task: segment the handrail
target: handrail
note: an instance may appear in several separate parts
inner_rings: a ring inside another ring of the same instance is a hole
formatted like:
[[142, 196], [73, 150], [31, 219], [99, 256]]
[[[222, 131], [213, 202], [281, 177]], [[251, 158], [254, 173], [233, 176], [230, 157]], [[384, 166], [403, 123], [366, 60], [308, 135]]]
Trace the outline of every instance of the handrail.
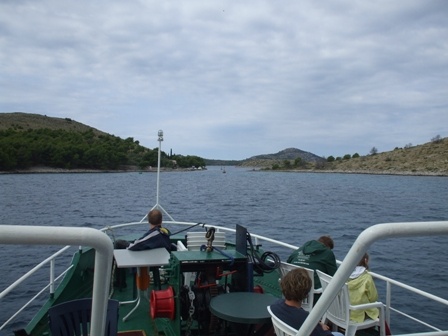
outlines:
[[440, 222], [423, 222], [401, 223], [392, 223], [378, 224], [365, 229], [358, 237], [349, 251], [344, 260], [334, 275], [332, 280], [299, 330], [296, 336], [309, 335], [324, 314], [326, 309], [335, 298], [342, 287], [363, 255], [374, 242], [384, 238], [408, 237], [413, 236], [423, 236], [448, 235], [448, 221]]
[[65, 246], [65, 247], [61, 249], [40, 263], [33, 268], [13, 283], [0, 293], [0, 300], [4, 297], [15, 288], [45, 265], [53, 260], [58, 256], [64, 252], [72, 246]]
[[374, 272], [369, 272], [374, 278], [378, 279], [402, 288], [413, 292], [427, 298], [440, 303], [444, 304], [448, 306], [448, 300], [442, 298], [429, 293], [414, 287], [386, 277]]
[[373, 278], [382, 281], [386, 282], [386, 291], [385, 314], [385, 319], [390, 326], [390, 311], [394, 311], [396, 313], [427, 327], [434, 330], [440, 331], [440, 329], [433, 326], [417, 318], [403, 312], [391, 306], [391, 285], [397, 286], [431, 300], [445, 305], [448, 307], [448, 300], [442, 298], [434, 295], [425, 291], [419, 289], [389, 278], [377, 273], [373, 272], [369, 272]]
[[95, 269], [93, 286], [92, 309], [92, 317], [90, 331], [90, 335], [103, 335], [105, 330], [107, 304], [108, 300], [108, 288], [102, 284], [110, 282], [111, 270], [113, 254], [113, 246], [108, 236], [104, 233], [98, 230], [90, 228], [59, 227], [49, 226], [28, 226], [6, 225], [0, 225], [0, 244], [69, 245], [74, 245], [91, 246], [96, 250], [95, 257]]
[[[24, 310], [38, 297], [53, 284], [51, 282], [45, 286], [35, 295], [28, 301], [17, 311], [7, 320], [5, 322], [1, 327], [0, 325], [0, 330], [2, 330], [4, 326], [5, 326], [21, 313]], [[63, 276], [71, 269], [75, 266], [71, 265], [68, 268], [62, 272], [59, 276], [54, 279], [56, 281], [60, 279]]]
[[[407, 290], [428, 298], [436, 302], [442, 303], [448, 307], [448, 300], [436, 296], [413, 287], [376, 273], [371, 272], [372, 276], [377, 279], [383, 281], [387, 284], [387, 296], [391, 295], [390, 285], [392, 284], [403, 288]], [[147, 223], [141, 222], [132, 222], [114, 225], [100, 229], [100, 231], [107, 232], [111, 231], [114, 236], [114, 230], [137, 225], [147, 225]], [[391, 310], [406, 317], [435, 330], [439, 330], [438, 329], [405, 313], [390, 306], [390, 298], [386, 303], [385, 307], [386, 311]], [[251, 236], [262, 241], [266, 241], [294, 250], [298, 248], [298, 246], [280, 242], [266, 237], [251, 233]], [[225, 231], [235, 233], [235, 229], [224, 227], [223, 226], [201, 223], [201, 227], [214, 227], [219, 231]], [[164, 225], [168, 224], [170, 225], [191, 226], [198, 224], [193, 222], [163, 221]], [[54, 259], [56, 255], [59, 255], [70, 246], [67, 246], [58, 251], [45, 260], [48, 261]], [[11, 318], [0, 327], [0, 330], [7, 325]], [[0, 295], [0, 300], [7, 294], [3, 291]], [[427, 335], [442, 335], [436, 332], [434, 333], [427, 333]], [[425, 333], [418, 333], [418, 335], [425, 336]], [[425, 234], [426, 234], [428, 227], [425, 226]], [[338, 264], [341, 264], [341, 261], [337, 261]], [[16, 282], [23, 278], [25, 275], [18, 280]], [[48, 288], [48, 284], [44, 289]], [[417, 224], [422, 225], [422, 222]], [[43, 262], [38, 265], [41, 265], [45, 262]], [[448, 336], [448, 333], [443, 334]], [[57, 279], [61, 278], [59, 275]], [[1, 228], [4, 225], [0, 225]], [[0, 239], [0, 244], [2, 243]], [[31, 272], [30, 270], [27, 274]]]

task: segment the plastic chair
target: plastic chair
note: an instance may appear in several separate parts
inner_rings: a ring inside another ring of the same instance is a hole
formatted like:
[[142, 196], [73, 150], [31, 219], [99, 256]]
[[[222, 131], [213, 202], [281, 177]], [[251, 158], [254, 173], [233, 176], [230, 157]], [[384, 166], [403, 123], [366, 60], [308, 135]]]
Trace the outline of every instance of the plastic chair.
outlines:
[[314, 294], [322, 293], [322, 289], [314, 289], [314, 270], [306, 268], [296, 265], [284, 262], [281, 262], [279, 269], [281, 274], [281, 278], [282, 278], [290, 271], [297, 268], [301, 268], [307, 271], [308, 274], [311, 279], [312, 285], [311, 284], [311, 289], [307, 297], [302, 302], [302, 308], [307, 311], [309, 312], [311, 311], [314, 304]]
[[[194, 279], [195, 273], [196, 272], [185, 272], [183, 273], [184, 277], [184, 285], [189, 287], [191, 283], [191, 280]], [[177, 243], [177, 251], [181, 252], [182, 251], [188, 251], [188, 250], [182, 242], [183, 241], [178, 240]]]
[[[202, 245], [207, 245], [207, 240], [205, 236], [206, 232], [202, 231], [198, 232], [193, 231], [187, 233], [187, 247], [189, 251], [199, 251]], [[226, 235], [225, 231], [214, 231], [214, 239], [211, 245], [220, 249], [226, 249]]]
[[186, 251], [188, 250], [185, 246], [182, 241], [178, 240], [176, 245], [177, 249], [177, 251]]
[[[90, 325], [92, 300], [90, 297], [85, 299], [81, 299], [69, 301], [53, 306], [48, 310], [49, 318], [49, 325], [52, 336], [88, 336]], [[117, 336], [118, 324], [119, 301], [110, 299], [108, 303], [106, 322], [105, 336]]]
[[296, 335], [298, 331], [287, 324], [281, 320], [275, 315], [274, 315], [271, 310], [269, 305], [267, 308], [268, 311], [271, 316], [271, 318], [275, 332], [276, 336], [294, 336]]
[[[327, 319], [333, 323], [333, 328], [340, 327], [346, 330], [345, 336], [355, 336], [356, 331], [373, 327], [380, 327], [380, 336], [385, 336], [386, 332], [384, 314], [384, 305], [380, 302], [369, 303], [360, 305], [351, 305], [350, 302], [349, 293], [347, 283], [343, 286], [325, 313], [323, 320]], [[367, 317], [363, 322], [359, 323], [350, 320], [350, 310], [366, 309], [369, 308], [379, 308], [379, 318], [374, 320]], [[322, 285], [323, 293], [331, 280], [332, 277], [318, 270], [316, 270]]]

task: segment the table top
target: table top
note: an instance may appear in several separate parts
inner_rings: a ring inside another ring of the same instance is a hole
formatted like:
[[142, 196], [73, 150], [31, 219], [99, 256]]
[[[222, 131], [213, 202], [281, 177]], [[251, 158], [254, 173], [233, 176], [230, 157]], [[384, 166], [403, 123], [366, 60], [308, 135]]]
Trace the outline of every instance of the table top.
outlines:
[[270, 321], [271, 317], [267, 310], [267, 306], [271, 305], [279, 299], [269, 294], [263, 294], [252, 292], [231, 292], [233, 293], [222, 294], [212, 298], [210, 302], [210, 310], [215, 316], [228, 321], [237, 323], [252, 324], [265, 323]]
[[156, 248], [158, 249], [153, 249], [138, 251], [133, 251], [125, 249], [114, 249], [114, 257], [118, 268], [144, 267], [147, 266], [151, 267], [154, 266], [161, 266], [169, 264], [170, 254], [165, 248]]

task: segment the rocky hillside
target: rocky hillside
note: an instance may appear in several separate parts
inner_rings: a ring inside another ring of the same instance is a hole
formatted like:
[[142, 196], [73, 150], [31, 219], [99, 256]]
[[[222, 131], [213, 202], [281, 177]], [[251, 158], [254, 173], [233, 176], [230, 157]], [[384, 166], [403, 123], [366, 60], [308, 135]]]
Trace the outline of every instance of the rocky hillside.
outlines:
[[322, 170], [349, 172], [358, 173], [401, 174], [412, 175], [441, 175], [448, 176], [448, 138], [442, 138], [438, 141], [432, 141], [425, 144], [406, 148], [397, 148], [392, 151], [345, 160], [336, 161], [331, 163], [326, 163]]
[[[347, 159], [338, 159], [333, 162], [329, 162], [313, 154], [292, 148], [281, 151], [275, 154], [259, 155], [243, 161], [240, 165], [262, 169], [273, 169], [283, 171], [336, 172], [353, 173], [382, 174], [421, 175], [448, 176], [448, 138], [441, 138], [436, 141], [432, 141], [422, 145], [400, 148], [387, 152]], [[300, 156], [305, 163], [297, 167], [293, 165], [295, 159]], [[285, 166], [285, 160], [291, 161], [289, 165]]]
[[101, 135], [107, 134], [103, 132], [91, 127], [75, 121], [69, 118], [63, 118], [49, 117], [44, 115], [18, 112], [14, 112], [12, 113], [0, 113], [0, 130], [4, 130], [12, 128], [16, 130], [41, 129], [62, 130], [78, 132], [83, 132], [91, 130], [98, 135], [103, 134]]

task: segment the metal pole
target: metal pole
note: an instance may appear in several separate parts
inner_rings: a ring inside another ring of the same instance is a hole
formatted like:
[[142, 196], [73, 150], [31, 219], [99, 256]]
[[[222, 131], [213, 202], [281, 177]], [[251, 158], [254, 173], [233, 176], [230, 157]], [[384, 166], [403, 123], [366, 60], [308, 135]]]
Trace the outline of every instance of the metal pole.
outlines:
[[53, 298], [54, 296], [54, 290], [55, 292], [54, 284], [55, 278], [54, 274], [55, 272], [55, 259], [52, 259], [50, 263], [50, 297]]
[[[175, 220], [171, 217], [171, 216], [159, 203], [159, 195], [160, 175], [161, 155], [161, 143], [163, 140], [163, 131], [159, 129], [158, 134], [159, 147], [158, 150], [158, 162], [157, 171], [156, 192], [156, 203], [151, 209], [151, 210], [155, 209], [159, 209], [165, 214], [173, 221]], [[142, 219], [142, 221], [146, 219], [148, 215], [144, 215], [146, 216]]]
[[157, 178], [156, 202], [156, 206], [159, 206], [159, 180], [160, 174], [161, 156], [161, 143], [163, 140], [163, 131], [159, 129], [158, 134], [159, 147], [158, 150], [158, 159]]

